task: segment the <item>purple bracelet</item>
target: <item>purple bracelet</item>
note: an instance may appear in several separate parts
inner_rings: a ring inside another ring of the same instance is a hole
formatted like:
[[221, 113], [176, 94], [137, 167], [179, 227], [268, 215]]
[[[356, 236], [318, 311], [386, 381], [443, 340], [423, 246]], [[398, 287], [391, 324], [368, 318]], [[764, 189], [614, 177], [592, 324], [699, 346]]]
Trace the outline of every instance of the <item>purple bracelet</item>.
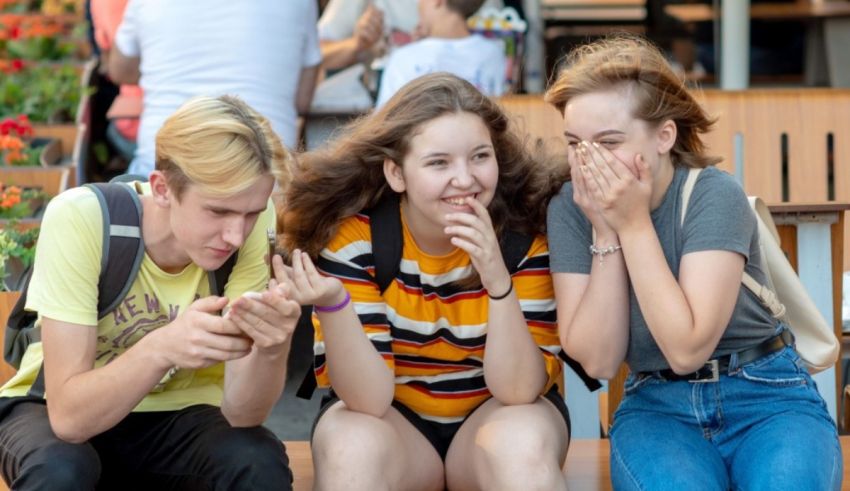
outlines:
[[314, 310], [319, 313], [331, 313], [339, 311], [346, 307], [351, 301], [351, 297], [347, 289], [343, 300], [339, 303], [335, 305], [327, 306], [322, 306], [314, 305]]

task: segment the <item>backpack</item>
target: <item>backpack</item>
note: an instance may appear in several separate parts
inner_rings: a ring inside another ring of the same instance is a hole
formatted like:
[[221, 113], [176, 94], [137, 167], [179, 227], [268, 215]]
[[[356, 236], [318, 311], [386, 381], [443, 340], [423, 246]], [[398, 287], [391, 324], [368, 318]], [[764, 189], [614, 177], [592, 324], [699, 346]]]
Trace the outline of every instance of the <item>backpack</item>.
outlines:
[[[101, 271], [98, 281], [98, 319], [105, 317], [122, 302], [136, 279], [145, 251], [141, 230], [142, 206], [137, 193], [131, 186], [112, 182], [84, 185], [94, 192], [100, 205], [104, 227], [101, 257]], [[11, 311], [5, 330], [4, 359], [17, 369], [30, 343], [40, 342], [40, 330], [36, 328], [37, 313], [24, 310], [31, 273], [31, 269], [26, 274], [20, 297]], [[235, 263], [238, 254], [233, 254], [219, 269], [209, 272], [210, 291], [217, 295], [221, 295]], [[43, 365], [27, 395], [38, 397], [44, 397]]]
[[[399, 209], [399, 195], [395, 193], [388, 193], [372, 208], [366, 212], [370, 219], [375, 281], [382, 295], [399, 273], [403, 250], [403, 231]], [[500, 246], [505, 263], [511, 276], [518, 271], [520, 265], [532, 244], [534, 237], [509, 230], [504, 233], [500, 241]], [[571, 367], [592, 392], [602, 387], [600, 382], [586, 374], [580, 364], [568, 356], [561, 350], [558, 356]], [[297, 392], [299, 398], [310, 399], [316, 387], [316, 382], [312, 365]]]
[[[789, 327], [795, 337], [795, 348], [811, 373], [817, 373], [835, 365], [839, 352], [839, 343], [832, 329], [826, 321], [802, 284], [780, 247], [778, 233], [770, 213], [763, 201], [755, 196], [747, 198], [758, 222], [759, 247], [761, 254], [761, 268], [767, 278], [767, 285], [762, 285], [745, 271], [742, 278], [742, 284], [754, 294], [773, 317], [781, 321]], [[682, 206], [680, 225], [684, 224], [685, 216], [690, 198], [697, 179], [702, 169], [690, 169], [682, 193]]]

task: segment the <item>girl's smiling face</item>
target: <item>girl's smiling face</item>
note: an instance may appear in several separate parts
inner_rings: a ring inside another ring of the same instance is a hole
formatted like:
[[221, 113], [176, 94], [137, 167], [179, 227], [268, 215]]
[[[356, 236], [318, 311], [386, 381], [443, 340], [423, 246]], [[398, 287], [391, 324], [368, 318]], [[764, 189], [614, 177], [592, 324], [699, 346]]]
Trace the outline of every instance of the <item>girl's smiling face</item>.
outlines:
[[473, 213], [465, 199], [474, 198], [487, 207], [492, 200], [497, 186], [499, 169], [489, 130], [480, 117], [472, 113], [459, 112], [445, 114], [421, 125], [411, 140], [410, 146], [401, 166], [389, 160], [385, 161], [384, 170], [388, 182], [393, 190], [406, 195], [402, 206], [405, 218], [417, 244], [428, 252], [446, 252], [452, 248], [444, 229], [449, 223], [444, 217], [450, 213], [462, 212]]

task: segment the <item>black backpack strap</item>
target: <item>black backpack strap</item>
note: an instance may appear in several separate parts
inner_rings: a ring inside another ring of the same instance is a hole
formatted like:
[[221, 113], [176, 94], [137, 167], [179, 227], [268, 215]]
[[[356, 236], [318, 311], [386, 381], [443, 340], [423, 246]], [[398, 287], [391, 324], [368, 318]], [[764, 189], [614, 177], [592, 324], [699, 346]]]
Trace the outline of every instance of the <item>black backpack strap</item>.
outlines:
[[25, 310], [26, 299], [32, 271], [31, 266], [23, 278], [23, 284], [20, 297], [11, 310], [5, 329], [4, 350], [4, 359], [12, 366], [19, 370], [20, 363], [29, 344], [40, 341], [40, 331], [33, 327], [37, 319], [37, 313]]
[[310, 400], [317, 387], [317, 382], [315, 374], [315, 366], [313, 362], [311, 362], [307, 372], [306, 372], [298, 389], [297, 388], [296, 397], [303, 399]]
[[602, 387], [601, 383], [596, 379], [587, 374], [580, 363], [568, 356], [562, 348], [558, 355], [578, 376], [582, 381], [590, 392], [596, 391]]
[[399, 194], [389, 191], [372, 209], [367, 212], [370, 218], [370, 227], [373, 257], [375, 269], [375, 279], [381, 293], [385, 291], [393, 281], [399, 272], [403, 249], [403, 233], [401, 220]]
[[520, 263], [522, 262], [532, 245], [534, 237], [530, 235], [510, 230], [506, 230], [502, 235], [500, 242], [500, 247], [503, 258], [509, 273], [512, 275], [518, 271]]
[[233, 254], [216, 270], [208, 272], [208, 276], [210, 288], [210, 294], [223, 297], [225, 288], [231, 273], [237, 261], [239, 252], [238, 250], [237, 252]]
[[102, 318], [115, 309], [128, 293], [137, 275], [144, 256], [144, 246], [141, 227], [142, 219], [142, 205], [137, 193], [132, 187], [117, 183], [97, 183], [84, 185], [92, 190], [100, 202], [103, 221], [103, 247], [101, 261], [101, 271], [98, 283], [98, 318]]

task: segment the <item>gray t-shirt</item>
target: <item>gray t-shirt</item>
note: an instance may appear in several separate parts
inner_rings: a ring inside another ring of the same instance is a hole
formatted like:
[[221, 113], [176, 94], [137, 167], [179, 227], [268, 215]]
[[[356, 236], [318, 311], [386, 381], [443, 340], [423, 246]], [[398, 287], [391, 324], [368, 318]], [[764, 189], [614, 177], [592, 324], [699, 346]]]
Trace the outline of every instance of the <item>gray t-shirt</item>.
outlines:
[[[688, 168], [677, 167], [672, 181], [659, 207], [651, 212], [651, 217], [668, 265], [677, 279], [682, 255], [693, 252], [711, 250], [724, 250], [740, 253], [746, 260], [745, 270], [762, 284], [766, 278], [760, 268], [757, 221], [740, 186], [731, 176], [713, 167], [706, 168], [699, 176], [689, 204], [684, 224], [680, 226], [682, 189], [688, 173]], [[592, 239], [592, 226], [573, 200], [572, 183], [567, 182], [548, 207], [548, 236], [550, 251], [550, 266], [553, 273], [563, 272], [590, 274], [592, 257], [588, 249]], [[732, 317], [712, 357], [721, 356], [756, 345], [773, 335], [777, 323], [749, 290], [742, 286]], [[634, 292], [630, 285], [630, 335], [626, 361], [632, 371], [651, 371], [670, 368], [647, 327]]]

